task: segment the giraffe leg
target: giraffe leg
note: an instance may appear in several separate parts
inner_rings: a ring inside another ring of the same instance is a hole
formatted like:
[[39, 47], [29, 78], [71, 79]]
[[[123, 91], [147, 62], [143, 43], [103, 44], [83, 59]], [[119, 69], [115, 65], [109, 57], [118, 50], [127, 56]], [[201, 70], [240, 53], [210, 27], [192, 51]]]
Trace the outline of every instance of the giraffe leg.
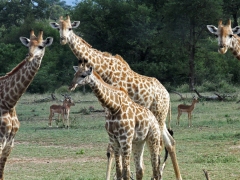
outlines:
[[117, 148], [114, 148], [115, 161], [116, 165], [116, 172], [117, 180], [121, 180], [122, 178], [122, 172], [123, 174], [122, 169], [121, 155], [120, 150], [121, 149], [115, 150]]
[[122, 156], [122, 163], [123, 167], [122, 176], [123, 180], [130, 180], [130, 175], [131, 177], [130, 172], [130, 154], [125, 154], [123, 155]]
[[117, 180], [122, 180], [122, 164], [120, 145], [116, 139], [115, 139], [113, 135], [109, 134], [109, 137], [110, 143], [108, 143], [112, 146], [114, 154], [116, 167], [116, 176]]
[[134, 143], [132, 144], [132, 148], [134, 157], [134, 161], [136, 170], [136, 180], [142, 180], [144, 172], [143, 155], [145, 142], [143, 141], [144, 142]]
[[7, 159], [10, 154], [12, 149], [14, 145], [14, 140], [11, 141], [13, 142], [6, 144], [6, 142], [5, 143], [6, 145], [5, 146], [2, 150], [2, 146], [1, 148], [1, 152], [0, 165], [0, 180], [3, 180], [4, 178], [4, 170]]
[[176, 180], [182, 180], [181, 173], [180, 175], [180, 170], [178, 164], [176, 155], [175, 142], [175, 141], [168, 131], [166, 127], [166, 125], [164, 125], [163, 132], [163, 138], [165, 146], [167, 149], [171, 158], [173, 166], [175, 172]]
[[160, 168], [160, 164], [159, 149], [161, 148], [160, 145], [160, 131], [159, 133], [155, 132], [153, 133], [150, 132], [148, 136], [147, 143], [148, 147], [151, 157], [152, 168], [153, 176], [152, 180], [159, 180], [161, 179]]
[[111, 173], [112, 159], [113, 161], [114, 152], [111, 144], [110, 143], [108, 144], [107, 153], [108, 163], [107, 164], [106, 179], [106, 180], [110, 180]]

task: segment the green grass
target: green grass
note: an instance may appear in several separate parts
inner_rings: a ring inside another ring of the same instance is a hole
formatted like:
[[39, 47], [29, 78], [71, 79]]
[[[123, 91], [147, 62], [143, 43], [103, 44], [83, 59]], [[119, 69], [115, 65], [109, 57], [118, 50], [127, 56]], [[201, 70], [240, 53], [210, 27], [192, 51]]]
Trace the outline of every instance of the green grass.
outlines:
[[[61, 101], [40, 102], [36, 103], [35, 101], [51, 95], [35, 95], [25, 94], [18, 103], [17, 108], [17, 112], [21, 125], [15, 139], [15, 146], [7, 162], [5, 170], [5, 178], [8, 180], [15, 180], [17, 179], [28, 180], [100, 180], [105, 179], [106, 163], [106, 150], [108, 142], [108, 137], [104, 127], [105, 123], [104, 117], [104, 113], [84, 113], [83, 109], [89, 109], [90, 106], [97, 110], [102, 110], [101, 106], [92, 94], [81, 95], [80, 93], [72, 94], [72, 98], [77, 104], [71, 108], [70, 116], [71, 124], [71, 129], [57, 128], [54, 121], [52, 129], [48, 127], [49, 106], [52, 104], [61, 104]], [[188, 128], [187, 114], [183, 114], [180, 119], [180, 126], [176, 126], [177, 110], [177, 105], [183, 103], [176, 94], [171, 94], [172, 116], [172, 120], [171, 124], [176, 142], [177, 157], [183, 179], [190, 180], [205, 179], [202, 169], [207, 169], [212, 180], [226, 179], [231, 180], [236, 180], [240, 179], [240, 172], [239, 168], [240, 160], [240, 122], [239, 111], [240, 105], [234, 101], [224, 102], [218, 102], [202, 101], [198, 103], [193, 113], [193, 127]], [[145, 173], [144, 179], [150, 179], [151, 175], [150, 156], [146, 147], [144, 154]], [[174, 173], [171, 162], [169, 157], [164, 173], [164, 179], [175, 179]], [[135, 171], [132, 159], [131, 166], [131, 171]], [[61, 94], [56, 96], [61, 100]], [[189, 93], [187, 97], [192, 97]], [[185, 103], [190, 104], [190, 100]]]

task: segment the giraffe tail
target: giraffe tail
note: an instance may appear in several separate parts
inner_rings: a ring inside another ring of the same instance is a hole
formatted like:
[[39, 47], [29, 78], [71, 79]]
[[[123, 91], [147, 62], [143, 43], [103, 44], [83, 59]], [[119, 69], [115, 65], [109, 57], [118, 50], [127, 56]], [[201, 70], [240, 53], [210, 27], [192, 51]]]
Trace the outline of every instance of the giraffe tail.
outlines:
[[[165, 155], [163, 164], [160, 170], [160, 173], [162, 176], [163, 172], [163, 171], [165, 167], [168, 156], [168, 154], [169, 154], [167, 149], [165, 146]], [[168, 129], [169, 132], [172, 137], [173, 137], [173, 133], [174, 135], [173, 130], [169, 129]]]

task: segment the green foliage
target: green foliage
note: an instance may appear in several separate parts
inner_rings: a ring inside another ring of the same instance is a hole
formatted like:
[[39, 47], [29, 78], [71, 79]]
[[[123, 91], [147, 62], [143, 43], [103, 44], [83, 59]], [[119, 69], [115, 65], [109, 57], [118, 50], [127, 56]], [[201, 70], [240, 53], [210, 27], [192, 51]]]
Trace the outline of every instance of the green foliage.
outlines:
[[90, 114], [91, 110], [86, 108], [85, 106], [84, 108], [80, 109], [79, 112], [80, 113], [85, 114], [83, 115], [87, 115]]
[[[110, 0], [85, 0], [76, 2], [76, 6], [72, 7], [66, 5], [65, 1], [57, 0], [27, 0], [23, 2], [19, 0], [11, 1], [4, 0], [0, 2], [0, 19], [1, 23], [0, 28], [0, 75], [3, 76], [24, 59], [28, 49], [21, 45], [19, 38], [21, 36], [29, 37], [29, 30], [34, 29], [36, 35], [40, 29], [44, 31], [45, 38], [50, 36], [54, 38], [53, 44], [47, 48], [39, 71], [27, 91], [33, 93], [53, 92], [63, 86], [68, 86], [71, 82], [74, 73], [72, 66], [77, 65], [78, 61], [68, 46], [62, 46], [59, 42], [59, 32], [49, 26], [49, 22], [57, 20], [66, 14], [70, 14], [72, 20], [82, 21], [79, 28], [73, 30], [96, 49], [114, 54], [120, 54], [129, 64], [133, 70], [143, 75], [155, 77], [170, 90], [178, 88], [182, 92], [189, 92], [189, 84], [194, 78], [194, 86], [201, 89], [201, 91], [215, 91], [227, 93], [236, 92], [240, 81], [240, 64], [233, 56], [231, 52], [221, 56], [217, 51], [217, 40], [207, 31], [206, 24], [217, 24], [219, 17], [229, 18], [229, 13], [234, 24], [236, 25], [239, 15], [239, 2], [235, 1], [230, 2], [223, 0], [218, 1], [212, 0], [194, 1], [182, 0], [184, 1], [173, 0], [169, 1], [165, 0], [158, 1], [148, 0], [134, 1]], [[91, 91], [87, 85], [86, 88], [80, 86], [78, 91]]]
[[55, 93], [60, 94], [70, 93], [69, 92], [68, 86], [64, 86], [66, 85], [62, 86], [55, 90]]
[[209, 163], [213, 164], [218, 163], [234, 163], [238, 162], [234, 156], [223, 156], [219, 155], [221, 156], [214, 154], [210, 155], [206, 155], [204, 156], [202, 155], [197, 157], [194, 162], [197, 163]]

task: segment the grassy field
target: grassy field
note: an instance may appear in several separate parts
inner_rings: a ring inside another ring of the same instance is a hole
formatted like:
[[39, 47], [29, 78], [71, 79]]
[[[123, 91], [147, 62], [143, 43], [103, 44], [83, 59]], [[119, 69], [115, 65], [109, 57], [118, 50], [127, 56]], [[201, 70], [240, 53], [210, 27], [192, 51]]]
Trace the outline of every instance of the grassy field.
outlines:
[[[103, 110], [95, 97], [91, 94], [84, 95], [77, 93], [72, 95], [72, 98], [77, 104], [71, 108], [70, 116], [71, 124], [71, 129], [56, 128], [54, 121], [52, 129], [48, 127], [49, 106], [52, 104], [61, 104], [61, 101], [41, 102], [41, 100], [50, 95], [33, 95], [25, 94], [18, 103], [17, 108], [17, 113], [21, 124], [20, 129], [15, 138], [15, 146], [7, 162], [5, 170], [5, 178], [8, 180], [14, 180], [18, 179], [25, 180], [101, 180], [105, 178], [106, 162], [106, 150], [108, 142], [108, 138], [104, 128], [104, 113], [100, 112], [88, 112], [90, 106], [97, 110]], [[202, 101], [198, 103], [193, 113], [193, 127], [188, 128], [187, 114], [182, 115], [180, 121], [180, 126], [176, 126], [177, 109], [177, 105], [184, 102], [179, 100], [179, 96], [171, 93], [172, 115], [172, 126], [176, 143], [177, 155], [182, 176], [186, 180], [196, 180], [205, 179], [202, 169], [207, 169], [212, 180], [219, 180], [223, 179], [232, 180], [240, 180], [240, 120], [239, 113], [240, 105], [236, 101], [228, 102], [218, 102]], [[145, 148], [144, 156], [145, 172], [144, 179], [150, 179], [151, 175], [151, 170], [148, 150]], [[164, 173], [164, 180], [176, 179], [175, 178], [171, 162], [169, 157]], [[130, 170], [134, 171], [133, 162]], [[63, 99], [60, 95], [56, 95], [59, 99]], [[190, 100], [184, 103], [191, 104]], [[186, 95], [191, 97], [191, 93]]]

